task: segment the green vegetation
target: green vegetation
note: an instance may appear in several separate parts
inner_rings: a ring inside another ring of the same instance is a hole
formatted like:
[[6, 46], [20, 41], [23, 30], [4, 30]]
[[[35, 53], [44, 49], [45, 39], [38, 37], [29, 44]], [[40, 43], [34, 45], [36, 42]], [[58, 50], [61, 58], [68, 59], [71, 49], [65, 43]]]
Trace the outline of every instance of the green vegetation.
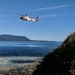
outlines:
[[0, 35], [0, 41], [29, 41], [29, 39], [27, 37], [23, 36], [18, 36], [5, 34], [4, 35]]
[[72, 75], [72, 71], [75, 70], [75, 32], [73, 33], [67, 37], [67, 38], [62, 44], [62, 45], [57, 48], [52, 52], [48, 54], [44, 57], [42, 63], [41, 61], [40, 65], [37, 65], [37, 69], [33, 72], [33, 75]]

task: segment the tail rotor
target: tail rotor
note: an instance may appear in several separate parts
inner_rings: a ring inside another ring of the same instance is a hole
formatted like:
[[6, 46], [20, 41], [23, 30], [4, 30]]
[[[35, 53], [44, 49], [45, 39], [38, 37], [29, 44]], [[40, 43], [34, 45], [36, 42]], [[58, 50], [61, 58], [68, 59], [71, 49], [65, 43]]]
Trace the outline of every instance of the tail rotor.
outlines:
[[36, 17], [36, 21], [38, 21], [38, 17]]

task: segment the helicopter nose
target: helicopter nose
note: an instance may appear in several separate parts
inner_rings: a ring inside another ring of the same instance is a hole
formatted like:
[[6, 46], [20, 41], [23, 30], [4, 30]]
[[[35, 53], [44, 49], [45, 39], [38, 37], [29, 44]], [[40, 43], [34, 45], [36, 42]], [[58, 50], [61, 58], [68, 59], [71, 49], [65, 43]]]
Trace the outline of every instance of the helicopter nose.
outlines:
[[19, 18], [22, 19], [22, 17]]

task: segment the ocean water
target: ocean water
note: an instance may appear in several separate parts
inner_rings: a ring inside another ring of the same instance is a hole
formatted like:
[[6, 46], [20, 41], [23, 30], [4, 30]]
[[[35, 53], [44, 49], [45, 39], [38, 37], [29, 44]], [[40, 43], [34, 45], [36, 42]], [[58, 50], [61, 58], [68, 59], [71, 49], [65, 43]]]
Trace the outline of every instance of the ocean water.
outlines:
[[17, 66], [22, 66], [27, 65], [33, 62], [40, 60], [48, 53], [52, 51], [54, 50], [52, 49], [55, 49], [59, 44], [60, 46], [61, 42], [57, 42], [45, 41], [0, 41], [0, 66], [10, 65]]

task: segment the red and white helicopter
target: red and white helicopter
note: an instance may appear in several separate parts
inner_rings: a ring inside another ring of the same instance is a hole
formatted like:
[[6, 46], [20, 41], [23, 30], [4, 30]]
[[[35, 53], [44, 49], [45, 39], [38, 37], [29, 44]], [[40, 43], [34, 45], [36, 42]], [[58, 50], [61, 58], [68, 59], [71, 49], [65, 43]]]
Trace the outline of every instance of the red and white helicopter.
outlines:
[[38, 21], [38, 17], [37, 17], [34, 19], [30, 17], [26, 14], [26, 15], [20, 17], [21, 20], [30, 21], [35, 21], [33, 22]]

